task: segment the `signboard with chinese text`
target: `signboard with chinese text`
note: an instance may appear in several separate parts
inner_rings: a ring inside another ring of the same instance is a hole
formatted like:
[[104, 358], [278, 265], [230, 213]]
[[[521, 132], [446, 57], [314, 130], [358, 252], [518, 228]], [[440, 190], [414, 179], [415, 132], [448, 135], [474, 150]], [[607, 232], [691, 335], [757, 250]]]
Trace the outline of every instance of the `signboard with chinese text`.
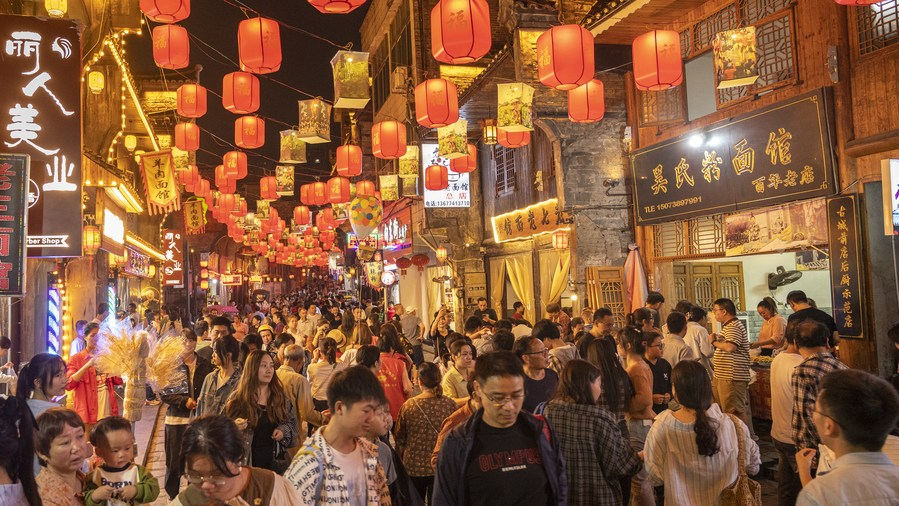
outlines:
[[191, 235], [200, 234], [205, 232], [205, 226], [206, 222], [204, 209], [205, 203], [201, 197], [183, 202], [183, 208], [186, 234]]
[[379, 228], [380, 235], [383, 239], [382, 244], [383, 249], [395, 251], [411, 248], [412, 244], [412, 218], [411, 207], [405, 207], [398, 211], [386, 213]]
[[81, 47], [79, 26], [76, 20], [51, 19], [11, 15], [0, 15], [0, 34], [3, 57], [0, 61], [0, 98], [0, 117], [5, 125], [0, 130], [3, 150], [29, 155], [31, 168], [28, 201], [28, 254], [33, 257], [78, 257], [82, 255], [81, 158]]
[[25, 289], [26, 237], [29, 176], [29, 156], [16, 154], [0, 154], [0, 296], [6, 297], [24, 295]]
[[846, 338], [864, 338], [864, 312], [864, 289], [862, 268], [863, 254], [861, 247], [857, 197], [854, 193], [834, 197], [827, 200], [827, 221], [831, 260], [831, 282], [833, 315], [840, 336]]
[[497, 243], [513, 240], [526, 239], [538, 235], [550, 233], [560, 230], [569, 230], [573, 219], [570, 213], [560, 207], [557, 199], [552, 199], [521, 209], [500, 215], [491, 218], [494, 238]]
[[110, 199], [104, 198], [102, 204], [101, 248], [114, 255], [121, 257], [125, 256], [125, 233], [126, 235], [125, 219], [126, 215], [124, 211]]
[[835, 193], [832, 118], [834, 113], [830, 89], [820, 89], [711, 125], [705, 129], [687, 134], [635, 152], [630, 155], [632, 170], [637, 224], [644, 225], [684, 219], [697, 216], [770, 206], [799, 199], [827, 196]]
[[184, 242], [181, 232], [173, 229], [165, 229], [162, 236], [163, 240], [162, 249], [165, 255], [165, 260], [162, 267], [163, 281], [163, 286], [183, 287]]
[[[378, 231], [373, 231], [366, 239], [362, 241], [362, 247], [371, 249], [373, 250], [378, 248]], [[358, 238], [355, 233], [347, 233], [347, 249], [356, 249], [360, 246]]]
[[140, 162], [147, 194], [148, 212], [151, 216], [157, 214], [162, 214], [179, 210], [181, 206], [180, 197], [180, 192], [176, 186], [174, 174], [174, 163], [171, 151], [156, 151], [158, 152], [145, 153], [141, 155]]
[[243, 276], [240, 274], [221, 274], [220, 279], [222, 285], [227, 286], [233, 286], [242, 285], [243, 281]]
[[127, 247], [127, 258], [122, 269], [125, 273], [135, 276], [146, 278], [150, 278], [150, 269], [151, 261], [149, 256], [139, 252], [133, 248]]
[[[471, 203], [470, 173], [457, 173], [448, 171], [448, 187], [444, 190], [435, 191], [424, 189], [424, 200], [426, 208], [470, 207]], [[423, 175], [428, 166], [435, 164], [449, 167], [450, 161], [438, 155], [438, 144], [421, 144], [421, 170]]]

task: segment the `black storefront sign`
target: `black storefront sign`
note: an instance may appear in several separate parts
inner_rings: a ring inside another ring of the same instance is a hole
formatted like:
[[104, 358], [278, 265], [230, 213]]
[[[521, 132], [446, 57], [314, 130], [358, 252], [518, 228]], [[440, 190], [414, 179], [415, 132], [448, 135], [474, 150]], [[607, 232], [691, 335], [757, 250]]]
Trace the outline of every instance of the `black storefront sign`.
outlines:
[[30, 161], [28, 155], [10, 154], [0, 154], [0, 296], [23, 296], [25, 292], [25, 265], [26, 255], [25, 251], [27, 223], [27, 213], [29, 170]]
[[863, 338], [863, 313], [864, 287], [861, 263], [863, 260], [860, 242], [861, 238], [859, 223], [857, 195], [852, 194], [835, 196], [827, 201], [827, 221], [831, 260], [831, 281], [833, 314], [840, 336], [848, 338]]
[[833, 130], [832, 126], [833, 110], [832, 94], [830, 88], [823, 88], [709, 126], [662, 143], [636, 151], [630, 155], [634, 189], [637, 224], [646, 225], [744, 209], [759, 208], [796, 200], [831, 195], [837, 190], [834, 180]]
[[81, 37], [79, 25], [75, 20], [9, 15], [0, 15], [0, 76], [0, 149], [31, 156], [31, 169], [28, 193], [28, 256], [33, 257], [78, 257], [82, 255], [81, 161]]

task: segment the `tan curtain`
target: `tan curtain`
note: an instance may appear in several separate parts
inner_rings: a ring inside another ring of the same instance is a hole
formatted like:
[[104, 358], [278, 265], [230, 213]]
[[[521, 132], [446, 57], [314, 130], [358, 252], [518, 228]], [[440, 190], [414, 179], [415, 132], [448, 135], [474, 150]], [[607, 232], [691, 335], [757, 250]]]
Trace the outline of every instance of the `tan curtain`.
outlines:
[[562, 252], [552, 250], [541, 252], [539, 269], [540, 279], [541, 295], [540, 299], [542, 307], [540, 309], [541, 318], [547, 318], [546, 306], [554, 302], [559, 302], [564, 291], [567, 285], [570, 266], [570, 250], [565, 250]]
[[570, 267], [570, 250], [565, 250], [561, 255], [560, 261], [556, 264], [556, 268], [552, 278], [552, 284], [550, 294], [546, 304], [560, 302], [562, 293], [564, 292], [568, 284], [568, 280]]
[[490, 293], [489, 295], [491, 307], [496, 310], [498, 315], [502, 316], [502, 303], [505, 281], [505, 274], [506, 264], [504, 258], [492, 258], [489, 263], [490, 269]]
[[506, 258], [506, 265], [510, 281], [518, 299], [525, 304], [526, 310], [529, 314], [534, 314], [535, 309], [533, 306], [535, 299], [533, 277], [532, 254], [515, 255]]

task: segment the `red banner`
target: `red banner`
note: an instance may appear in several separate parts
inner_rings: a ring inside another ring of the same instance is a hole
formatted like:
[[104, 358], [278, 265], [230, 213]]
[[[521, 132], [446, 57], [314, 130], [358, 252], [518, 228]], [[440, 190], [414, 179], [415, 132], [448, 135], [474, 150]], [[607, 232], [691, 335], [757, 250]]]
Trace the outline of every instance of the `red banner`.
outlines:
[[163, 285], [179, 287], [183, 286], [184, 241], [181, 232], [173, 229], [165, 229], [162, 236], [163, 240], [162, 248], [165, 254], [165, 260], [163, 264]]

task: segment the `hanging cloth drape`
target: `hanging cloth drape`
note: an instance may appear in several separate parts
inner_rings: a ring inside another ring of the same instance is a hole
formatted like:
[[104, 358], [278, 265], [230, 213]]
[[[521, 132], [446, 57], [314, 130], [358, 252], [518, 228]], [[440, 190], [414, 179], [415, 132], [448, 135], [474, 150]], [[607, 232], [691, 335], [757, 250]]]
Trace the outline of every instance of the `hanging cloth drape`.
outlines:
[[552, 303], [556, 303], [560, 302], [562, 293], [564, 292], [568, 284], [570, 265], [570, 250], [565, 250], [560, 256], [553, 274], [551, 288], [548, 299], [545, 300], [545, 305]]
[[637, 245], [632, 243], [628, 246], [630, 250], [624, 266], [624, 271], [627, 293], [625, 299], [627, 313], [633, 312], [636, 309], [644, 306], [648, 291], [647, 278], [642, 259]]
[[505, 281], [505, 275], [506, 263], [504, 258], [492, 258], [489, 263], [490, 269], [490, 306], [497, 311], [498, 316], [502, 314], [502, 303]]
[[540, 291], [540, 306], [538, 314], [530, 314], [526, 316], [529, 321], [535, 321], [547, 317], [546, 309], [546, 305], [550, 303], [550, 297], [552, 290], [552, 283], [555, 273], [560, 262], [560, 255], [558, 251], [554, 250], [545, 250], [539, 252], [539, 269]]
[[506, 268], [514, 291], [519, 300], [525, 305], [526, 311], [530, 314], [534, 314], [534, 309], [533, 305], [535, 300], [533, 285], [533, 267], [532, 256], [529, 252], [528, 254], [517, 255], [511, 256], [506, 258]]

